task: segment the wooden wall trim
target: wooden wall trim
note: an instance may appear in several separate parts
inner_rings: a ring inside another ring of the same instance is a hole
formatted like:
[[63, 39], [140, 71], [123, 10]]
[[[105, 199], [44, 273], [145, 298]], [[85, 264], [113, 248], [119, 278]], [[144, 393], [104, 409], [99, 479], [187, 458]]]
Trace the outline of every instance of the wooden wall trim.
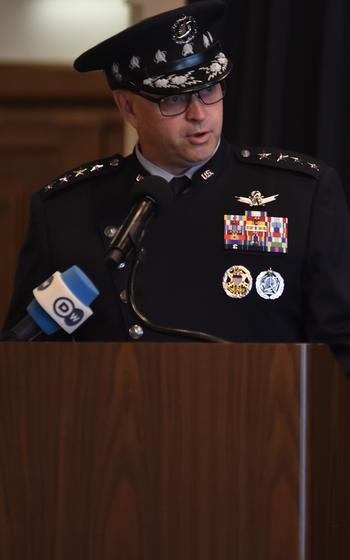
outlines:
[[0, 102], [14, 104], [20, 100], [31, 104], [44, 101], [51, 104], [59, 102], [63, 103], [66, 101], [70, 103], [75, 102], [83, 104], [89, 103], [104, 104], [112, 106], [113, 102], [110, 90], [102, 72], [79, 73], [69, 66], [26, 64], [0, 64]]
[[81, 74], [66, 66], [23, 65], [1, 64], [0, 69], [0, 166], [2, 170], [0, 181], [0, 253], [2, 257], [2, 266], [0, 300], [0, 329], [3, 321], [13, 288], [17, 256], [23, 241], [27, 225], [30, 194], [67, 170], [85, 162], [105, 157], [117, 152], [124, 153], [124, 126], [102, 72], [96, 72]]

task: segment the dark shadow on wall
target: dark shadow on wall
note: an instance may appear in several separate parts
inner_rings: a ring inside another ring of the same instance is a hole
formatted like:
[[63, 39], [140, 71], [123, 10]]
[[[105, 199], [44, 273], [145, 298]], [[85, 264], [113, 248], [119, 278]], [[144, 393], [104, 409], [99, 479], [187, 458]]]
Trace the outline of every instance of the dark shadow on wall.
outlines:
[[224, 40], [226, 51], [231, 55], [234, 66], [228, 81], [228, 92], [225, 102], [225, 117], [224, 134], [234, 144], [277, 146], [310, 154], [337, 168], [342, 177], [348, 200], [350, 203], [350, 168], [348, 164], [350, 144], [348, 139], [350, 126], [350, 36], [348, 29], [350, 18], [350, 3], [346, 0], [227, 0], [229, 16], [225, 19]]

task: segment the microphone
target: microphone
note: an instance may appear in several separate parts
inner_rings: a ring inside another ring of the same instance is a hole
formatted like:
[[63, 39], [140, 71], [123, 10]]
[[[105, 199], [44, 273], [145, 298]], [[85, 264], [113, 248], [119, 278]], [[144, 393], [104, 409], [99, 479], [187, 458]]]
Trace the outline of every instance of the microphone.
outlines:
[[154, 216], [165, 212], [173, 201], [173, 192], [169, 184], [164, 178], [154, 175], [150, 175], [134, 185], [131, 191], [131, 198], [134, 204], [124, 223], [121, 226], [112, 240], [105, 259], [106, 264], [112, 269], [118, 267], [127, 260], [130, 254], [138, 245], [144, 234], [145, 229], [150, 221]]
[[70, 334], [80, 327], [83, 322], [90, 317], [93, 313], [89, 306], [99, 293], [96, 287], [81, 269], [74, 265], [61, 274], [58, 270], [49, 278], [33, 290], [34, 298], [27, 307], [27, 315], [16, 325], [5, 334], [5, 340], [22, 341], [31, 341], [41, 334], [51, 335], [61, 329]]

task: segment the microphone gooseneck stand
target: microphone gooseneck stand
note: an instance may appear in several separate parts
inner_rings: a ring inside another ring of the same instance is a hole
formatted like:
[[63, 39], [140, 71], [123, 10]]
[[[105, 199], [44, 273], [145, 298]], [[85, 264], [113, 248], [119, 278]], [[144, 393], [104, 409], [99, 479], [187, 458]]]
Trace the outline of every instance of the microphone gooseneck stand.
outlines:
[[135, 291], [135, 280], [139, 265], [144, 263], [145, 253], [144, 249], [136, 250], [131, 266], [131, 271], [129, 276], [128, 285], [129, 300], [133, 311], [140, 321], [151, 330], [164, 334], [187, 338], [199, 341], [228, 343], [230, 341], [203, 332], [171, 327], [165, 327], [151, 321], [140, 311], [136, 302]]
[[18, 323], [12, 328], [0, 334], [0, 341], [10, 341], [25, 342], [23, 341], [31, 342], [37, 339], [42, 333], [38, 327], [31, 318], [30, 316], [26, 316]]

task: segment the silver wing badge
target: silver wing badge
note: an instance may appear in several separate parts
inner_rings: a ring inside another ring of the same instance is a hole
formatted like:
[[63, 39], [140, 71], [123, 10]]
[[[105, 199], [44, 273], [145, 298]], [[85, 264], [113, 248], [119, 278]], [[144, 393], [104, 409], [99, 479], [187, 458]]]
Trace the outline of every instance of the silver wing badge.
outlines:
[[238, 201], [249, 205], [250, 206], [265, 206], [267, 203], [275, 201], [279, 195], [280, 194], [276, 194], [268, 197], [264, 197], [259, 190], [254, 190], [253, 192], [252, 190], [250, 197], [236, 196], [235, 197]]

